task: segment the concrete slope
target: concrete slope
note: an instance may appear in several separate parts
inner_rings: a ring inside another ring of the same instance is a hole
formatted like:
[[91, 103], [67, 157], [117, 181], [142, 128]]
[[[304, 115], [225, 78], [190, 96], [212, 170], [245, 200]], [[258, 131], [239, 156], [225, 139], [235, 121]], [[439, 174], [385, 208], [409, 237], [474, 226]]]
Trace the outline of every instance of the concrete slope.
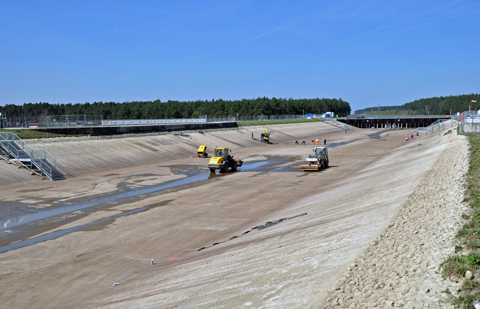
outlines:
[[[133, 137], [116, 137], [62, 138], [26, 141], [33, 149], [44, 149], [48, 151], [67, 167], [68, 176], [76, 177], [97, 171], [115, 170], [128, 167], [191, 157], [195, 155], [199, 145], [206, 144], [211, 154], [216, 146], [223, 147], [230, 147], [234, 152], [245, 147], [259, 146], [260, 134], [266, 127], [248, 127], [248, 128], [224, 130], [212, 130], [201, 133], [195, 132], [184, 132], [184, 136], [171, 134], [145, 135], [140, 135]], [[271, 138], [273, 143], [283, 143], [287, 141], [291, 141], [294, 137], [309, 140], [318, 138], [323, 140], [322, 135], [343, 131], [337, 128], [319, 122], [317, 123], [268, 126], [272, 134]], [[38, 181], [39, 177], [32, 177], [26, 171], [18, 170], [0, 160], [0, 184], [17, 183], [29, 181]], [[251, 139], [252, 131], [255, 135], [256, 140]]]
[[[75, 198], [95, 199], [100, 194], [161, 182], [179, 176], [169, 171], [177, 167], [203, 167], [209, 159], [190, 158], [182, 150], [195, 150], [195, 143], [213, 147], [228, 144], [239, 157], [268, 158], [276, 162], [271, 169], [259, 168], [221, 175], [215, 175], [203, 181], [176, 189], [140, 195], [130, 201], [84, 212], [77, 218], [72, 214], [39, 222], [31, 226], [32, 230], [55, 224], [54, 229], [59, 230], [82, 225], [103, 218], [113, 218], [58, 238], [0, 254], [0, 280], [5, 307], [87, 307], [202, 308], [223, 307], [232, 308], [267, 307], [298, 308], [322, 304], [329, 290], [339, 279], [349, 264], [366, 249], [391, 222], [397, 211], [452, 142], [462, 138], [453, 134], [424, 136], [405, 143], [402, 131], [356, 130], [352, 133], [321, 124], [274, 128], [281, 143], [274, 145], [263, 145], [250, 139], [250, 131], [189, 133], [190, 137], [147, 137], [136, 140], [149, 145], [187, 139], [176, 149], [178, 143], [168, 144], [184, 158], [135, 165], [131, 167], [88, 172], [88, 158], [73, 141], [70, 148], [78, 147], [78, 158], [71, 159], [84, 166], [77, 177], [60, 182], [53, 187], [45, 182], [35, 182], [22, 189], [14, 185], [5, 186], [4, 201], [15, 203], [34, 211], [29, 203], [49, 203], [46, 209], [52, 209], [59, 199], [69, 203]], [[295, 146], [294, 140], [324, 138], [337, 146], [330, 148], [331, 167], [319, 173], [302, 173], [297, 166], [311, 151], [311, 146]], [[134, 157], [155, 158], [155, 152], [136, 152], [127, 142], [116, 140], [111, 147], [130, 156], [125, 162], [135, 162]], [[96, 141], [88, 141], [83, 148], [87, 153], [91, 149], [103, 153], [111, 150], [108, 143], [98, 146]], [[261, 230], [252, 228], [270, 221], [305, 214]], [[149, 210], [116, 218], [111, 216], [143, 207]], [[16, 233], [14, 229], [1, 232], [5, 236]], [[63, 146], [57, 144], [59, 156]], [[150, 265], [150, 259], [155, 259], [156, 265]]]

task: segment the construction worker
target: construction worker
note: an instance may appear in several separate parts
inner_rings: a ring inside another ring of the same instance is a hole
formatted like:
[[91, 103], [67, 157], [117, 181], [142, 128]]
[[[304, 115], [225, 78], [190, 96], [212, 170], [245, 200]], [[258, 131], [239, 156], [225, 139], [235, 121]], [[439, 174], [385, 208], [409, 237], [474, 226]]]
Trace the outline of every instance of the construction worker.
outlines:
[[295, 145], [299, 145], [298, 141], [295, 141]]
[[417, 137], [419, 137], [419, 132], [416, 133]]
[[311, 144], [315, 145], [315, 140], [313, 140], [312, 139]]
[[324, 138], [324, 145], [326, 145], [326, 138]]
[[409, 138], [407, 137], [405, 137], [405, 141], [408, 141]]
[[320, 143], [318, 137], [316, 140], [316, 144], [319, 145]]
[[410, 136], [410, 139], [413, 139], [413, 132]]

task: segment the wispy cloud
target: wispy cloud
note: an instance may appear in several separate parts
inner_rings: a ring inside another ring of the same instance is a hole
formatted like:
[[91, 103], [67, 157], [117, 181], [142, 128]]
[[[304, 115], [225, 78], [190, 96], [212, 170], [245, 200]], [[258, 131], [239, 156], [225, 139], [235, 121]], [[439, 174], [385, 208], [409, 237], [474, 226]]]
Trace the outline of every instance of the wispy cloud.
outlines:
[[282, 30], [285, 30], [289, 28], [289, 26], [278, 26], [266, 31], [259, 34], [245, 39], [239, 42], [241, 44], [254, 40], [256, 40], [270, 35], [274, 33], [278, 32]]

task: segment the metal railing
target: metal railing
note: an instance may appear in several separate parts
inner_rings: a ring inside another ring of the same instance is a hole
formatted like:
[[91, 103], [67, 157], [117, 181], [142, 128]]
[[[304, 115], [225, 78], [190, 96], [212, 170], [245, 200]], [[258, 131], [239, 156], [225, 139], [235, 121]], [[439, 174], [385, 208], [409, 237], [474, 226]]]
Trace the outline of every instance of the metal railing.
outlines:
[[342, 122], [337, 121], [337, 119], [333, 118], [325, 118], [324, 122], [328, 124], [330, 124], [344, 129], [349, 131], [353, 131], [353, 127], [345, 123], [340, 123]]
[[459, 125], [459, 133], [463, 134], [468, 133], [480, 133], [480, 115], [478, 111], [464, 111], [459, 117], [460, 124]]
[[43, 159], [51, 165], [59, 172], [66, 177], [67, 177], [67, 174], [66, 167], [52, 155], [47, 151], [45, 150], [34, 150], [34, 155], [35, 153], [38, 157], [42, 157], [42, 155], [37, 155], [38, 153], [43, 154]]
[[239, 120], [237, 121], [254, 121], [273, 120], [279, 120], [300, 119], [307, 119], [308, 117], [313, 118], [309, 113], [310, 116], [304, 115], [239, 115], [237, 119]]
[[457, 126], [460, 122], [456, 119], [450, 118], [452, 119], [440, 119], [434, 122], [427, 127], [419, 127], [409, 133], [406, 137], [410, 135], [411, 134], [416, 135], [417, 132], [422, 133], [429, 134], [443, 130], [450, 127]]
[[[45, 174], [48, 178], [52, 179], [52, 171], [50, 167], [46, 164], [38, 157], [34, 154], [34, 150], [32, 149], [13, 133], [6, 133], [0, 132], [0, 142], [5, 146], [6, 144], [7, 151], [14, 159], [12, 160], [19, 164], [31, 170], [33, 169], [33, 166], [40, 170], [41, 175]], [[30, 166], [27, 165], [26, 162], [30, 162]]]
[[51, 128], [70, 127], [93, 126], [100, 126], [103, 119], [103, 115], [91, 115], [84, 114], [80, 115], [48, 115], [32, 117], [10, 118], [5, 118], [5, 128], [30, 128], [34, 129], [39, 128]]
[[331, 118], [325, 118], [320, 115], [310, 114], [298, 115], [240, 115], [240, 114], [225, 116], [213, 116], [203, 115], [197, 118], [147, 119], [103, 119], [103, 115], [50, 115], [33, 117], [13, 118], [7, 118], [5, 128], [28, 128], [32, 129], [45, 128], [80, 127], [119, 126], [136, 126], [159, 125], [175, 125], [209, 123], [214, 123], [244, 121], [278, 120], [318, 118], [319, 119], [333, 119]]
[[29, 169], [33, 169], [33, 165], [40, 171], [42, 175], [44, 174], [53, 181], [53, 176], [54, 178], [52, 167], [67, 178], [66, 167], [47, 151], [45, 150], [37, 150], [33, 149], [14, 133], [10, 132], [0, 132], [0, 142], [8, 147], [7, 152], [9, 152], [14, 159], [19, 163], [28, 168], [24, 162], [29, 161], [31, 165]]

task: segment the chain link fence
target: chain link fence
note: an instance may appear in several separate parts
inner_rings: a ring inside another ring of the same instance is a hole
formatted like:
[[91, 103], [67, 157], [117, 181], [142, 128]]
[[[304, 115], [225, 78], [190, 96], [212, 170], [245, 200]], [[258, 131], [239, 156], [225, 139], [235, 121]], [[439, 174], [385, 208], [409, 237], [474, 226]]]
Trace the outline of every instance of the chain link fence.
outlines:
[[33, 128], [31, 129], [40, 128], [63, 127], [97, 126], [100, 126], [103, 119], [103, 115], [88, 115], [50, 115], [33, 117], [13, 118], [8, 118], [7, 116], [3, 126], [6, 128]]
[[52, 115], [32, 117], [12, 118], [4, 117], [3, 127], [8, 128], [48, 128], [71, 127], [96, 126], [131, 126], [154, 125], [170, 125], [194, 123], [220, 123], [242, 121], [282, 120], [295, 119], [304, 119], [319, 118], [315, 114], [295, 115], [240, 115], [221, 117], [211, 116], [205, 115], [198, 118], [178, 119], [103, 119], [103, 115]]
[[299, 119], [316, 118], [316, 115], [312, 115], [308, 114], [309, 115], [238, 115], [238, 121], [252, 121], [273, 120], [282, 120], [295, 119]]

